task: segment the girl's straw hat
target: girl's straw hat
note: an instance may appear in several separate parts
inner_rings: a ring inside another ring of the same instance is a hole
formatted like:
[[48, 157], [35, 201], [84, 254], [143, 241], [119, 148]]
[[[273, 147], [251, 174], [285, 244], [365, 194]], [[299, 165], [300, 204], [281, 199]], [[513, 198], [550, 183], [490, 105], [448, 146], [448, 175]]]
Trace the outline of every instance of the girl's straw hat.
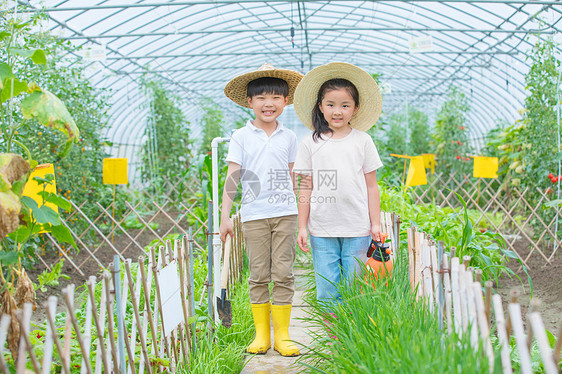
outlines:
[[288, 83], [289, 89], [289, 93], [287, 105], [293, 104], [293, 96], [297, 86], [303, 77], [301, 73], [291, 70], [277, 69], [269, 63], [265, 63], [256, 71], [249, 72], [233, 78], [225, 87], [224, 91], [227, 97], [239, 105], [245, 107], [249, 108], [249, 105], [247, 97], [247, 87], [248, 83], [256, 79], [264, 77], [270, 77], [283, 79]]
[[319, 90], [323, 83], [331, 79], [338, 78], [343, 78], [353, 83], [357, 89], [359, 94], [360, 102], [359, 108], [352, 118], [350, 122], [351, 127], [359, 130], [366, 131], [372, 127], [377, 121], [382, 111], [382, 97], [379, 88], [377, 84], [371, 75], [358, 67], [348, 63], [334, 62], [316, 68], [307, 73], [298, 86], [295, 92], [294, 107], [297, 114], [302, 123], [310, 129], [314, 131], [312, 120], [312, 109], [316, 104]]

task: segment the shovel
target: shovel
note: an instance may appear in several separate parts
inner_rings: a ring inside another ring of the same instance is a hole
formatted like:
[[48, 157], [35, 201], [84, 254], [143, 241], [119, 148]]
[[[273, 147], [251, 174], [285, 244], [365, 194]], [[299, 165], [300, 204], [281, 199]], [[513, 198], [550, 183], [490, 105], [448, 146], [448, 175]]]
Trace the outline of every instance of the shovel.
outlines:
[[221, 275], [221, 298], [217, 297], [217, 309], [219, 317], [225, 327], [230, 328], [232, 324], [232, 316], [231, 301], [226, 299], [226, 290], [228, 278], [229, 264], [232, 244], [231, 241], [231, 236], [228, 234], [225, 243], [224, 259], [223, 264]]

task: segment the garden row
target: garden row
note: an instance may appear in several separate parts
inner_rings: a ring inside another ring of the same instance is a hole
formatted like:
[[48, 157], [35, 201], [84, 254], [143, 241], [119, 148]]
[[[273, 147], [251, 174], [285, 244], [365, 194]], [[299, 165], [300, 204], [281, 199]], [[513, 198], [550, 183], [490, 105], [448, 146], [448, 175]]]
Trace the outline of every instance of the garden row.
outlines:
[[[57, 298], [52, 295], [47, 301], [45, 322], [31, 328], [33, 304], [28, 302], [17, 308], [16, 300], [21, 301], [17, 293], [2, 315], [0, 325], [0, 346], [2, 350], [6, 342], [12, 357], [0, 353], [0, 367], [3, 373], [20, 372], [27, 368], [36, 373], [60, 372], [64, 373], [159, 372], [163, 369], [173, 371], [206, 372], [208, 365], [242, 365], [240, 346], [228, 346], [229, 336], [241, 327], [237, 319], [231, 331], [213, 324], [213, 305], [196, 301], [195, 293], [207, 290], [205, 256], [194, 256], [193, 239], [174, 234], [165, 246], [149, 246], [146, 258], [142, 255], [137, 263], [132, 263], [130, 259], [121, 264], [118, 255], [98, 283], [93, 275], [85, 286], [79, 288], [75, 294], [74, 284], [63, 289], [63, 312], [57, 313]], [[243, 268], [244, 261], [241, 243], [238, 236], [233, 239], [233, 249], [230, 261], [228, 281], [229, 295], [237, 295], [236, 285], [244, 275]], [[226, 339], [222, 351], [214, 358], [216, 346], [221, 339]], [[237, 315], [250, 322], [249, 311], [242, 311]], [[239, 220], [235, 219], [237, 235], [240, 235]], [[242, 303], [235, 301], [234, 310], [240, 310]], [[242, 333], [246, 333], [250, 330], [247, 322]]]
[[308, 301], [313, 307], [308, 320], [313, 326], [314, 343], [309, 354], [301, 363], [315, 372], [346, 373], [385, 373], [389, 372], [420, 373], [430, 372], [461, 373], [558, 373], [562, 367], [559, 362], [562, 339], [559, 331], [558, 338], [544, 328], [540, 314], [531, 306], [528, 315], [524, 315], [514, 293], [505, 315], [501, 297], [493, 293], [491, 280], [482, 284], [482, 269], [467, 266], [471, 260], [470, 256], [457, 257], [454, 251], [447, 253], [442, 242], [437, 244], [426, 234], [412, 226], [403, 228], [407, 238], [397, 254], [392, 276], [378, 279], [372, 273], [366, 272], [348, 284], [341, 284], [340, 291], [344, 300], [335, 309], [315, 301], [314, 286], [310, 290]]

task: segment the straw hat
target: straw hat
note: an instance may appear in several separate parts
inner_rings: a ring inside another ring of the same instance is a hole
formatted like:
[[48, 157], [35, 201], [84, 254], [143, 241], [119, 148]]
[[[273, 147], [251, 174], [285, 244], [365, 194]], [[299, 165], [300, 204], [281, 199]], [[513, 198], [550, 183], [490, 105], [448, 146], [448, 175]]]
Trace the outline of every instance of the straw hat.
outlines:
[[382, 111], [382, 97], [379, 88], [377, 84], [370, 74], [356, 66], [346, 63], [338, 62], [334, 62], [316, 68], [307, 73], [298, 86], [295, 92], [294, 106], [297, 114], [302, 123], [310, 129], [314, 131], [312, 123], [312, 109], [316, 104], [319, 90], [323, 83], [331, 79], [338, 78], [342, 78], [348, 80], [354, 84], [359, 93], [360, 103], [358, 111], [355, 113], [350, 122], [351, 127], [359, 130], [366, 131], [372, 127], [377, 121]]
[[224, 91], [227, 97], [239, 105], [245, 107], [249, 108], [247, 96], [247, 87], [248, 83], [256, 79], [264, 77], [270, 77], [283, 79], [288, 83], [289, 89], [289, 93], [287, 105], [293, 104], [293, 96], [297, 86], [303, 77], [301, 73], [291, 70], [277, 69], [269, 63], [265, 63], [256, 71], [249, 72], [233, 78], [225, 87]]

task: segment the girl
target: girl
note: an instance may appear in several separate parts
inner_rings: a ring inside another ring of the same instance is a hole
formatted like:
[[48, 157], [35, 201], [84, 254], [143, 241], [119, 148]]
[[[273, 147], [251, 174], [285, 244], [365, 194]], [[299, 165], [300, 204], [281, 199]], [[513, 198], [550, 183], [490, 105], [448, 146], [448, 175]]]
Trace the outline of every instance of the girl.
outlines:
[[308, 252], [307, 239], [307, 228], [310, 234], [314, 268], [316, 275], [317, 295], [318, 301], [334, 303], [341, 299], [337, 286], [342, 279], [348, 280], [366, 261], [366, 252], [372, 238], [380, 241], [380, 202], [376, 171], [382, 164], [372, 138], [364, 132], [376, 123], [382, 108], [382, 98], [376, 82], [368, 73], [353, 65], [345, 63], [332, 63], [313, 69], [303, 78], [296, 90], [294, 103], [296, 112], [300, 119], [313, 133], [305, 138], [300, 145], [293, 170], [301, 176], [298, 211], [299, 215], [299, 230], [297, 242], [302, 251]]

